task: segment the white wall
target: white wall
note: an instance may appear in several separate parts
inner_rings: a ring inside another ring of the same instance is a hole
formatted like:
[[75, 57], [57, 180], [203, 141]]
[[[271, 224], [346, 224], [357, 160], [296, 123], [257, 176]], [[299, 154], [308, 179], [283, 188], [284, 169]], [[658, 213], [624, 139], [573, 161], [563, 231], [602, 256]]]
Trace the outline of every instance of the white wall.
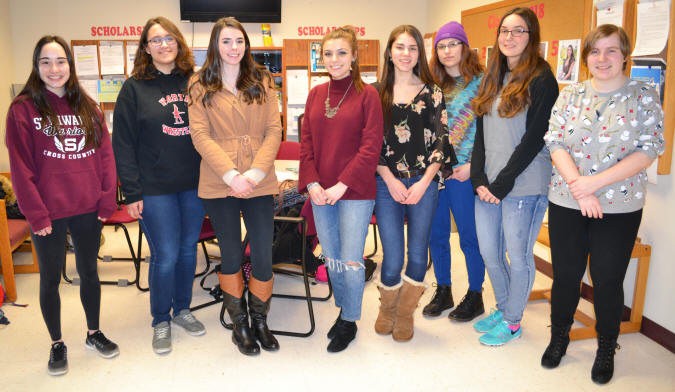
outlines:
[[[44, 34], [53, 33], [63, 36], [67, 41], [78, 39], [91, 39], [90, 26], [143, 26], [147, 18], [162, 15], [176, 22], [180, 21], [179, 0], [117, 0], [113, 2], [82, 0], [11, 0], [11, 27], [14, 38], [12, 42], [14, 71], [12, 81], [23, 83], [29, 74], [31, 52], [36, 41]], [[320, 36], [298, 37], [297, 30], [299, 26], [341, 26], [347, 24], [366, 27], [365, 39], [379, 39], [384, 46], [391, 30], [399, 24], [413, 24], [425, 33], [427, 21], [426, 3], [422, 2], [413, 12], [404, 12], [410, 9], [410, 0], [380, 0], [376, 1], [344, 0], [337, 2], [326, 2], [319, 0], [282, 0], [282, 24], [272, 24], [272, 33], [275, 45], [281, 46], [283, 38], [315, 38]], [[178, 23], [189, 44], [193, 46], [207, 46], [212, 23]], [[261, 24], [246, 23], [245, 27], [253, 46], [262, 46]]]
[[10, 91], [13, 72], [12, 53], [12, 40], [10, 26], [10, 0], [0, 0], [0, 53], [4, 53], [6, 57], [3, 61], [0, 61], [0, 113], [3, 113], [0, 123], [0, 171], [9, 171], [9, 164], [7, 150], [4, 142], [5, 128], [6, 125], [4, 115], [6, 113], [11, 102], [11, 95]]
[[[428, 0], [428, 17], [427, 22], [428, 28], [427, 33], [435, 31], [443, 25], [451, 21], [456, 21], [461, 23], [461, 13], [463, 9], [468, 9], [495, 2], [495, 0]], [[471, 41], [471, 37], [469, 37], [469, 42]]]

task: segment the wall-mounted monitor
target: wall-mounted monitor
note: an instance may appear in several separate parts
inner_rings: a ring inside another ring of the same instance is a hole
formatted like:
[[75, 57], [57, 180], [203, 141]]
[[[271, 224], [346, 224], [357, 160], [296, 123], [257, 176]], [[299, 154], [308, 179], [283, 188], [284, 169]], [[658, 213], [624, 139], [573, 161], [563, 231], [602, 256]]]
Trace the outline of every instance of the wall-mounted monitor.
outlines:
[[281, 0], [180, 0], [181, 21], [200, 22], [214, 22], [222, 17], [231, 16], [236, 18], [239, 22], [246, 23], [281, 23]]

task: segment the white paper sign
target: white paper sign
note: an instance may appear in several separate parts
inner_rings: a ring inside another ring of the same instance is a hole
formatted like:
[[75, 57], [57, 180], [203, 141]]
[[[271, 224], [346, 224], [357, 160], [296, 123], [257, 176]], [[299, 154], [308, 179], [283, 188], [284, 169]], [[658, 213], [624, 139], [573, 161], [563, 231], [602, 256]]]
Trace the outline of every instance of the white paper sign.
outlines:
[[81, 46], [74, 46], [73, 50], [76, 73], [78, 77], [89, 76], [95, 76], [97, 79], [99, 75], [98, 62], [98, 54], [96, 45], [85, 45]]
[[603, 24], [613, 24], [617, 26], [622, 26], [623, 18], [624, 0], [595, 0], [595, 6], [597, 10], [596, 19], [596, 25], [599, 26]]
[[305, 105], [309, 91], [309, 82], [307, 70], [287, 70], [286, 76], [287, 90], [288, 97], [287, 98], [288, 105]]
[[635, 48], [632, 54], [633, 57], [640, 56], [645, 56], [658, 54], [662, 52], [667, 42], [669, 31], [670, 9], [670, 1], [646, 1], [638, 4], [637, 29]]
[[94, 101], [99, 102], [98, 90], [99, 78], [93, 79], [88, 79], [80, 78], [79, 81], [82, 88]]
[[125, 75], [124, 69], [125, 57], [123, 43], [119, 41], [101, 41], [99, 44], [99, 49], [101, 65], [101, 75]]
[[138, 44], [137, 42], [133, 42], [127, 41], [126, 50], [126, 65], [127, 67], [126, 72], [128, 76], [131, 76], [133, 70], [136, 53], [136, 52], [138, 48]]

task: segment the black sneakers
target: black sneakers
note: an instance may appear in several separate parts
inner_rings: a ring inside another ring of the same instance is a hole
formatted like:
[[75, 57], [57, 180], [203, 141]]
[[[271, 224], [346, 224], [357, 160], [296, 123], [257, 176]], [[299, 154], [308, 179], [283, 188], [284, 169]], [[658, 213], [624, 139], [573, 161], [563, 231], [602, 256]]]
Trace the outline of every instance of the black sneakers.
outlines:
[[63, 342], [57, 342], [52, 344], [48, 366], [48, 374], [53, 376], [57, 376], [65, 374], [68, 370], [67, 353], [67, 348]]
[[99, 330], [93, 334], [89, 335], [88, 333], [85, 341], [85, 345], [88, 349], [95, 350], [101, 357], [108, 358], [112, 358], [119, 355], [119, 350], [117, 345], [106, 338], [102, 332]]

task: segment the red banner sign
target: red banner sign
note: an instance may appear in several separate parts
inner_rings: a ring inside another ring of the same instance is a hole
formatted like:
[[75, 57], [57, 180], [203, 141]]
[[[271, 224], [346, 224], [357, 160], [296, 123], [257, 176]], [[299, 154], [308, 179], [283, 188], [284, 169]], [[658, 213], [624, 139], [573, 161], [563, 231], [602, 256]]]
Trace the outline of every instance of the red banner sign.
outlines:
[[[543, 19], [545, 15], [545, 3], [541, 2], [543, 3], [535, 4], [529, 7], [537, 16], [539, 19]], [[495, 15], [488, 15], [488, 29], [493, 29], [498, 27], [501, 16]]]
[[[332, 31], [343, 26], [299, 26], [297, 30], [299, 36], [323, 36]], [[365, 27], [355, 27], [356, 34], [360, 36], [364, 36], [366, 31]]]
[[121, 37], [140, 36], [142, 32], [143, 26], [91, 26], [91, 37]]

